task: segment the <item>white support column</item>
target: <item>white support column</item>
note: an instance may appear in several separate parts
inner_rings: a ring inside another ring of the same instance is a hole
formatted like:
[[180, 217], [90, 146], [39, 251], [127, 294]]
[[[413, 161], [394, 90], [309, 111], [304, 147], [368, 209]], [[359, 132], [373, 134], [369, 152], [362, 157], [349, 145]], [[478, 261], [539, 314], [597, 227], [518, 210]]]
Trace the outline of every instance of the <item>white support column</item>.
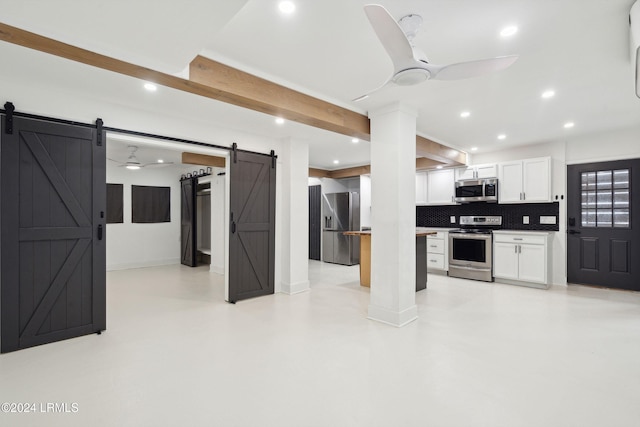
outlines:
[[371, 289], [368, 313], [369, 319], [400, 327], [417, 318], [417, 308], [415, 304], [415, 219], [415, 169], [416, 147], [416, 111], [401, 104], [394, 104], [369, 113], [371, 124], [371, 224], [372, 228], [371, 257]]
[[282, 237], [281, 246], [281, 285], [280, 292], [292, 294], [309, 290], [308, 267], [308, 146], [307, 141], [288, 139], [282, 145], [282, 151], [278, 155], [282, 186], [280, 218], [277, 225], [280, 229], [277, 233]]

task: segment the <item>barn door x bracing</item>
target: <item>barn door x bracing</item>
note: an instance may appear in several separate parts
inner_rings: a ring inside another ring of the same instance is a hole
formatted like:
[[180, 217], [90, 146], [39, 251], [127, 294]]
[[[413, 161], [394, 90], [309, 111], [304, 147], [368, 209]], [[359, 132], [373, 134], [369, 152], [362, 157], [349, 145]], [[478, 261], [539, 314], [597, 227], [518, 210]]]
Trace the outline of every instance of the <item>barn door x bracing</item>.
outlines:
[[12, 133], [7, 133], [7, 119], [3, 117], [0, 137], [1, 175], [1, 222], [0, 250], [1, 274], [0, 279], [1, 301], [1, 352], [7, 352], [101, 331], [106, 328], [105, 263], [105, 218], [106, 198], [104, 134], [101, 130], [71, 125], [13, 117]]
[[245, 299], [274, 293], [275, 237], [275, 208], [276, 158], [253, 153], [242, 152], [234, 150], [231, 155], [230, 170], [230, 224], [229, 251], [229, 303]]

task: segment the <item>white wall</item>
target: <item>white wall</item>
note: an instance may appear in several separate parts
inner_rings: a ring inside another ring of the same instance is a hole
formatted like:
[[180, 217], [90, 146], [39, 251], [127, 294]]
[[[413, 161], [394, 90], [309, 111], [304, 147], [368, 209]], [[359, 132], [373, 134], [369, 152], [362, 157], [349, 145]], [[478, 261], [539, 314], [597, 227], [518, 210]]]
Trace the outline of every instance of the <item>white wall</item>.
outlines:
[[214, 169], [214, 174], [211, 180], [211, 260], [210, 271], [216, 273], [221, 274], [225, 273], [225, 257], [226, 247], [225, 238], [226, 220], [225, 221], [226, 203], [225, 186], [226, 179], [225, 175], [218, 176], [216, 172], [223, 171]]
[[[133, 171], [116, 165], [112, 162], [107, 161], [107, 183], [123, 184], [123, 224], [107, 224], [106, 228], [107, 270], [111, 270], [180, 263], [180, 186], [179, 179], [182, 172], [174, 166], [169, 166], [162, 168], [145, 168]], [[159, 186], [170, 187], [171, 195], [171, 222], [149, 224], [131, 223], [131, 185]]]
[[637, 128], [620, 130], [580, 137], [567, 140], [566, 147], [566, 154], [567, 164], [583, 163], [625, 159], [636, 158], [640, 158], [640, 127]]

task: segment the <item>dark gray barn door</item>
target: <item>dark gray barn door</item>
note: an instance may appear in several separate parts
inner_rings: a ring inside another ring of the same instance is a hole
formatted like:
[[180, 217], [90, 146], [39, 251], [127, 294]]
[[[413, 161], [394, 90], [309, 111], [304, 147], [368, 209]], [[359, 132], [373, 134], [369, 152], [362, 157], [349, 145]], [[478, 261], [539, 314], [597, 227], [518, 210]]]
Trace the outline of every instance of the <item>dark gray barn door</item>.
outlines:
[[197, 178], [186, 178], [181, 181], [181, 263], [188, 266], [195, 267], [197, 264], [197, 248], [196, 227], [197, 223], [196, 216], [196, 206]]
[[1, 291], [1, 351], [6, 352], [101, 331], [106, 328], [106, 302], [105, 287], [106, 257], [104, 236], [106, 203], [105, 148], [97, 145], [97, 129], [13, 117], [13, 134], [6, 134], [6, 118], [3, 117], [0, 137], [1, 213], [0, 285]]
[[321, 185], [309, 186], [309, 259], [320, 261], [321, 257], [321, 211]]
[[584, 284], [640, 291], [640, 159], [573, 165], [567, 166], [567, 279], [569, 283]]
[[230, 164], [230, 220], [229, 255], [229, 302], [235, 302], [240, 300], [274, 293], [275, 235], [275, 205], [276, 163], [275, 158], [257, 154], [241, 152], [234, 152]]

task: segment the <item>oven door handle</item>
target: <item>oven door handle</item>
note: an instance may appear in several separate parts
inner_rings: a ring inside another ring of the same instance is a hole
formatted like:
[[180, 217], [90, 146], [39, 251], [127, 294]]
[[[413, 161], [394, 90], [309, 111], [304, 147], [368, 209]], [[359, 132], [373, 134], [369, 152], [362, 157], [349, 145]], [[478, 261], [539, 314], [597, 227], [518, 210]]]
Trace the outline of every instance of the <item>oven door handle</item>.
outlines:
[[449, 235], [451, 239], [463, 239], [484, 240], [491, 240], [491, 235], [489, 234], [485, 234], [463, 233], [456, 233], [450, 232]]
[[491, 271], [491, 268], [486, 268], [470, 267], [466, 266], [458, 265], [455, 264], [450, 262], [449, 264], [454, 267], [458, 269], [468, 270], [473, 271]]

